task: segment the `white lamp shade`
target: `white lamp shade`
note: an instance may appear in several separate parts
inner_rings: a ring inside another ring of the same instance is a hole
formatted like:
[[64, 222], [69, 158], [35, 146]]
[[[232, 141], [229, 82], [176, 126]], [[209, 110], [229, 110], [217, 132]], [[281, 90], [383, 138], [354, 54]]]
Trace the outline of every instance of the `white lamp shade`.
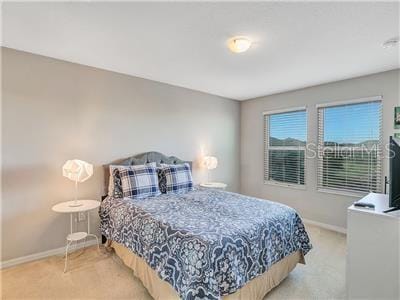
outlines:
[[73, 160], [69, 160], [64, 164], [62, 169], [63, 171], [63, 176], [68, 178], [73, 181], [79, 182], [83, 182], [90, 178], [93, 174], [93, 165], [81, 160], [75, 159]]
[[204, 159], [204, 164], [207, 169], [210, 170], [217, 168], [218, 162], [217, 158], [212, 156], [205, 156]]

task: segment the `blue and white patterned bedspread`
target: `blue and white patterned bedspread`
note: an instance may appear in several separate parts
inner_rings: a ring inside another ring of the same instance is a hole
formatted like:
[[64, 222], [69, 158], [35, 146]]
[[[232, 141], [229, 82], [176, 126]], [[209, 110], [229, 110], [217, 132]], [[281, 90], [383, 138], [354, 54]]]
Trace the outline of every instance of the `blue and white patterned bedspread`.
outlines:
[[124, 245], [146, 261], [158, 274], [160, 278], [171, 284], [182, 299], [216, 299], [236, 291], [252, 279], [268, 270], [273, 264], [294, 252], [299, 250], [305, 255], [312, 247], [302, 222], [295, 210], [284, 205], [229, 192], [205, 189], [198, 189], [181, 195], [163, 195], [145, 200], [119, 199], [108, 197], [103, 201], [100, 210], [102, 234], [109, 239]]

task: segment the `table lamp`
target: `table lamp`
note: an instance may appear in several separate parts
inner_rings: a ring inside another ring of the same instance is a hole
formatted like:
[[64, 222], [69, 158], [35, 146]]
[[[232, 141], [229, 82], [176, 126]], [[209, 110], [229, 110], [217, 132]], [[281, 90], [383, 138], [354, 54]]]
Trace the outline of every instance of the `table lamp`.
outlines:
[[204, 159], [204, 164], [205, 166], [208, 170], [208, 182], [210, 182], [210, 170], [215, 169], [217, 167], [218, 163], [218, 161], [216, 157], [210, 156], [205, 156]]
[[78, 186], [78, 182], [83, 182], [90, 178], [93, 174], [93, 165], [81, 160], [73, 159], [74, 160], [69, 160], [63, 165], [62, 169], [64, 177], [66, 177], [75, 182], [75, 198], [73, 202], [68, 206], [73, 207], [77, 207], [83, 205], [77, 200]]

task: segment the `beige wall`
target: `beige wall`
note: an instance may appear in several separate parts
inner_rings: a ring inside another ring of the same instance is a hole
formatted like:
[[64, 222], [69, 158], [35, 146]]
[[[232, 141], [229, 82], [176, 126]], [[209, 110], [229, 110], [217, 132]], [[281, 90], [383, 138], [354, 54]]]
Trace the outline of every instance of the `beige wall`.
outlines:
[[[383, 132], [384, 140], [388, 142], [389, 136], [393, 134], [393, 109], [395, 105], [400, 105], [399, 84], [399, 69], [373, 75], [321, 85], [304, 89], [259, 98], [247, 101], [241, 103], [241, 193], [281, 202], [297, 209], [303, 217], [315, 221], [346, 228], [346, 210], [349, 205], [358, 199], [356, 198], [317, 192], [316, 187], [316, 159], [307, 159], [307, 189], [303, 190], [267, 185], [263, 184], [263, 112], [273, 110], [307, 105], [308, 117], [308, 142], [317, 143], [317, 113], [316, 104], [379, 95], [383, 95]], [[385, 161], [384, 170], [386, 176], [388, 168], [388, 161]]]
[[[219, 157], [219, 166], [212, 174], [213, 179], [228, 183], [230, 190], [237, 191], [239, 187], [239, 156], [240, 106], [238, 102], [182, 88], [35, 55], [3, 48], [2, 53], [3, 92], [2, 117], [2, 261], [65, 246], [65, 237], [68, 232], [68, 217], [51, 212], [51, 208], [55, 203], [68, 200], [73, 196], [73, 183], [61, 175], [61, 167], [67, 159], [78, 158], [93, 163], [95, 167], [94, 177], [80, 185], [79, 197], [100, 199], [103, 189], [103, 173], [101, 165], [116, 159], [148, 151], [157, 151], [187, 160], [197, 160], [204, 151]], [[194, 163], [194, 177], [197, 182], [206, 179], [206, 173]], [[93, 228], [98, 227], [98, 218], [93, 220]]]
[[[316, 142], [317, 134], [315, 104], [378, 95], [384, 95], [384, 139], [393, 133], [393, 106], [400, 105], [399, 84], [399, 70], [337, 82], [242, 102], [238, 102], [182, 88], [4, 48], [2, 48], [2, 227], [2, 261], [60, 247], [65, 244], [65, 236], [68, 232], [68, 217], [53, 213], [50, 208], [53, 204], [71, 199], [73, 192], [73, 183], [61, 176], [61, 166], [67, 159], [78, 158], [95, 164], [95, 176], [80, 186], [80, 197], [100, 199], [103, 189], [103, 173], [101, 165], [116, 159], [147, 151], [158, 151], [184, 159], [197, 161], [203, 153], [215, 154], [219, 159], [219, 166], [212, 174], [213, 179], [228, 183], [231, 191], [240, 191], [245, 194], [281, 202], [296, 208], [304, 218], [342, 227], [346, 227], [346, 209], [356, 198], [316, 192], [316, 163], [313, 159], [307, 162], [307, 191], [263, 185], [263, 111], [308, 105], [309, 141]], [[194, 162], [194, 178], [198, 182], [206, 179], [206, 172]], [[93, 220], [93, 228], [98, 228], [98, 217]], [[383, 171], [387, 174], [387, 160]]]

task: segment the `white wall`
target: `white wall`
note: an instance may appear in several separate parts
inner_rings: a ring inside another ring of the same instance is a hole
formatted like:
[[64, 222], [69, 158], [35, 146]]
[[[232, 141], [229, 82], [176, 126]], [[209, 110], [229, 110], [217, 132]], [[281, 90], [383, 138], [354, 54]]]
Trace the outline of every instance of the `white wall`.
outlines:
[[[219, 167], [212, 173], [213, 179], [228, 183], [230, 190], [237, 191], [239, 187], [239, 156], [240, 106], [238, 102], [211, 95], [160, 83], [13, 50], [2, 47], [2, 217], [2, 261], [65, 246], [65, 237], [68, 232], [68, 216], [56, 214], [50, 210], [53, 204], [73, 198], [73, 183], [61, 175], [61, 167], [67, 159], [78, 158], [95, 164], [94, 177], [79, 186], [81, 198], [99, 199], [103, 193], [103, 165], [117, 159], [148, 151], [157, 151], [186, 160], [198, 160], [202, 153], [216, 155], [219, 159]], [[206, 173], [194, 162], [194, 177], [197, 182], [206, 179]], [[93, 219], [92, 228], [98, 228], [98, 217]]]
[[[358, 198], [323, 193], [316, 190], [316, 159], [307, 159], [307, 189], [303, 190], [267, 185], [263, 181], [263, 159], [264, 155], [263, 134], [263, 112], [272, 110], [303, 106], [307, 105], [308, 117], [308, 142], [317, 143], [317, 113], [316, 104], [379, 95], [383, 95], [383, 132], [384, 140], [388, 141], [390, 135], [394, 133], [393, 125], [394, 105], [400, 105], [399, 84], [400, 70], [395, 70], [387, 72], [326, 84], [289, 92], [259, 98], [242, 102], [241, 107], [241, 193], [281, 202], [295, 208], [305, 218], [335, 226], [346, 227], [346, 208]], [[387, 176], [388, 166], [387, 159], [384, 164], [384, 172]]]

